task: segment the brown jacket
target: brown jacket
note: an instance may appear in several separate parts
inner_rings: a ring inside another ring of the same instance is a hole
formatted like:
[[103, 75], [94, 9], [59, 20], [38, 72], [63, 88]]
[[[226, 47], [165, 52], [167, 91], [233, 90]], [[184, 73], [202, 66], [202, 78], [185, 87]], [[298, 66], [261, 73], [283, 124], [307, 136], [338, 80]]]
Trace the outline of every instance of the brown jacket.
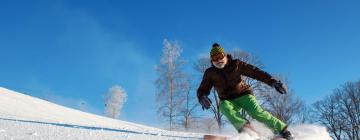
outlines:
[[246, 63], [240, 60], [236, 59], [233, 60], [231, 55], [227, 55], [228, 62], [223, 69], [219, 69], [214, 66], [212, 66], [205, 71], [202, 81], [197, 91], [197, 97], [204, 96], [208, 96], [212, 87], [214, 87], [218, 94], [220, 99], [223, 100], [233, 99], [247, 94], [252, 94], [252, 90], [250, 86], [243, 81], [241, 76], [247, 76], [265, 83], [271, 86], [276, 80], [272, 78], [269, 74], [252, 65]]

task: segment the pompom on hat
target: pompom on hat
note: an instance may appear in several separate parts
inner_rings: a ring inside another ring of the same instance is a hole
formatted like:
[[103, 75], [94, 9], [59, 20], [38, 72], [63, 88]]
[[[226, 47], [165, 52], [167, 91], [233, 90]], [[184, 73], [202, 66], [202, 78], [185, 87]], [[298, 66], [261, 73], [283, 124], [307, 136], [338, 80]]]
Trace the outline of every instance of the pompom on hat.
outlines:
[[210, 57], [211, 57], [218, 54], [223, 53], [225, 53], [224, 49], [217, 43], [214, 43], [212, 46], [212, 48], [210, 52]]

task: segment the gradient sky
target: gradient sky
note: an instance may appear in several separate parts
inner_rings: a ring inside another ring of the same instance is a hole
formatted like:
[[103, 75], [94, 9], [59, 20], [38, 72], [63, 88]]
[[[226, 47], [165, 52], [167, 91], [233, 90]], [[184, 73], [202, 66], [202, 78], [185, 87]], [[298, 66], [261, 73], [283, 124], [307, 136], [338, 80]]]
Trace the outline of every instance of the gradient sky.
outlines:
[[303, 0], [299, 1], [280, 0], [276, 1], [230, 1], [224, 2], [212, 0], [144, 1], [133, 0], [109, 1], [68, 1], [64, 0], [40, 1], [0, 0], [0, 86], [38, 97], [50, 99], [54, 102], [76, 108], [84, 101], [87, 105], [85, 110], [94, 113], [101, 114], [103, 109], [103, 100], [102, 96], [112, 85], [121, 85], [127, 92], [129, 97], [122, 112], [121, 119], [128, 121], [155, 126], [159, 123], [156, 114], [156, 105], [154, 97], [155, 89], [154, 82], [156, 78], [155, 65], [159, 63], [164, 39], [179, 41], [180, 45], [183, 49], [182, 58], [188, 61], [187, 69], [191, 69], [193, 62], [202, 55], [208, 55], [212, 42], [219, 42], [227, 50], [239, 48], [259, 57], [265, 66], [264, 70], [273, 73], [281, 74], [288, 77], [290, 81], [290, 88], [308, 104], [312, 103], [331, 93], [336, 88], [348, 81], [359, 80], [360, 76], [360, 1]]

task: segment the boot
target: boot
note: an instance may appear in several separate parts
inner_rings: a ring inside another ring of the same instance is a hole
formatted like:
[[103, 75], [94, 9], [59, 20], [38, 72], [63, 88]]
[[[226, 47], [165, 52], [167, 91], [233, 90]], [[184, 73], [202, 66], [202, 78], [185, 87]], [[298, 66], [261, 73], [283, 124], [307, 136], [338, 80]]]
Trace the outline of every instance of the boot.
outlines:
[[291, 135], [290, 131], [287, 130], [287, 126], [281, 133], [280, 131], [280, 135], [283, 136], [281, 137], [287, 140], [294, 140], [294, 138], [292, 134]]

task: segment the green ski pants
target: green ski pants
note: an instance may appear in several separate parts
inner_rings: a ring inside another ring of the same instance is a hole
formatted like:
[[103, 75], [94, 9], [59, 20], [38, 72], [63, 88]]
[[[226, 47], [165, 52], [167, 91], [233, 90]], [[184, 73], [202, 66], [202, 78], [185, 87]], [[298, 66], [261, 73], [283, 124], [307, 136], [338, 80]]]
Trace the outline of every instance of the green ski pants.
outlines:
[[280, 120], [273, 116], [268, 112], [262, 109], [262, 107], [257, 103], [256, 98], [254, 95], [248, 94], [250, 95], [245, 95], [235, 99], [231, 100], [222, 100], [220, 104], [220, 110], [237, 130], [240, 131], [244, 125], [249, 122], [244, 118], [244, 117], [240, 115], [240, 111], [243, 109], [244, 110], [254, 119], [264, 124], [271, 129], [276, 133], [278, 133], [282, 131], [286, 126], [286, 124]]

